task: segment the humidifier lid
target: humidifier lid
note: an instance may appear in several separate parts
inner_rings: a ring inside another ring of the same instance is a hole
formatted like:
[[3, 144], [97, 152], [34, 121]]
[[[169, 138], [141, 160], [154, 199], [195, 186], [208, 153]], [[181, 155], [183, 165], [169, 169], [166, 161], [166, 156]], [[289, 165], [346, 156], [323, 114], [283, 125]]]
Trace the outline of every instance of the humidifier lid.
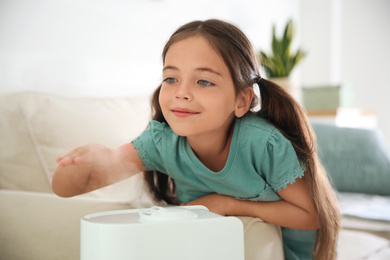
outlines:
[[144, 223], [149, 222], [156, 222], [173, 221], [188, 220], [195, 219], [199, 216], [198, 215], [197, 213], [188, 209], [186, 209], [182, 207], [161, 207], [155, 206], [148, 209], [139, 212], [140, 219], [140, 222]]
[[[209, 215], [216, 215], [209, 212], [206, 207], [202, 206], [193, 206], [171, 207], [164, 207], [154, 206], [150, 208], [139, 209], [135, 210], [125, 210], [113, 211], [94, 213], [83, 217], [82, 221], [90, 223], [103, 224], [113, 224], [115, 225], [149, 223], [159, 223], [180, 221], [191, 220], [195, 220], [200, 218], [209, 217], [207, 218], [214, 217]], [[204, 210], [208, 215], [201, 214]]]

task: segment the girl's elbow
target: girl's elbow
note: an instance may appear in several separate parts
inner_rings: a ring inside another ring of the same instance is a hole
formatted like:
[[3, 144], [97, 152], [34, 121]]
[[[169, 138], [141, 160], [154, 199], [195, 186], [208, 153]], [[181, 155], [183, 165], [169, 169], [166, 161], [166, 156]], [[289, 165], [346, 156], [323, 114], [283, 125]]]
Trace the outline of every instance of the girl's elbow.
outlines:
[[320, 229], [321, 225], [319, 218], [317, 214], [313, 214], [315, 215], [312, 215], [309, 224], [310, 222], [310, 226], [309, 229], [316, 230]]
[[301, 216], [299, 226], [297, 229], [308, 230], [316, 230], [320, 229], [321, 225], [320, 219], [318, 215], [318, 214], [311, 212], [305, 212], [307, 213], [303, 216]]
[[321, 226], [322, 225], [318, 222], [316, 222], [312, 224], [312, 228], [310, 229], [315, 230], [319, 230]]

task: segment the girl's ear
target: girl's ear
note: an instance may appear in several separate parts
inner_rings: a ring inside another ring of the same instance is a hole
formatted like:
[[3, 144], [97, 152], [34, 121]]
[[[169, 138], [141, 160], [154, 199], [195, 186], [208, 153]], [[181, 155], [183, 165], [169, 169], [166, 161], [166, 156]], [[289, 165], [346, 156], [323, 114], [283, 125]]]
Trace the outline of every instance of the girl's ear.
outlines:
[[254, 97], [254, 91], [252, 87], [247, 87], [244, 91], [240, 92], [237, 98], [235, 108], [235, 116], [237, 117], [241, 117], [247, 113], [247, 112], [250, 108], [250, 106]]

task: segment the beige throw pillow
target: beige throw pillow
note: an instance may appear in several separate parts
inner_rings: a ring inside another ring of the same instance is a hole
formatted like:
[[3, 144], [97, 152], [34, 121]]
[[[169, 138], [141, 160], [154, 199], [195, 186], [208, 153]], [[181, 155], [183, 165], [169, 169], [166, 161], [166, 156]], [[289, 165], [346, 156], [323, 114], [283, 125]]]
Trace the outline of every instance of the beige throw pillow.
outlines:
[[28, 191], [41, 192], [51, 192], [50, 185], [45, 171], [41, 163], [28, 129], [21, 106], [28, 94], [23, 93], [0, 94], [0, 184], [0, 189], [7, 189]]
[[[35, 93], [31, 93], [21, 106], [26, 117], [26, 121], [36, 149], [50, 183], [57, 165], [55, 160], [57, 156], [63, 155], [72, 149], [90, 143], [99, 143], [113, 148], [129, 142], [145, 129], [150, 118], [149, 97], [138, 97], [98, 98], [69, 98]], [[129, 202], [137, 201], [146, 197], [140, 175], [88, 194], [88, 196], [111, 200]]]

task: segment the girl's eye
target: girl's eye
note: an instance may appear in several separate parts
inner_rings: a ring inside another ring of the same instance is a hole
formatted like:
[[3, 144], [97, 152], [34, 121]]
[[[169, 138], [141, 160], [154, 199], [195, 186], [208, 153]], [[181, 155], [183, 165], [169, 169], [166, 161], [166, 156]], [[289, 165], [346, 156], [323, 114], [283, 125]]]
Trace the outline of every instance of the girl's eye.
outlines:
[[209, 86], [213, 86], [215, 85], [211, 82], [204, 80], [199, 80], [198, 83], [199, 84], [202, 86], [206, 87]]
[[178, 81], [174, 78], [169, 77], [167, 78], [166, 78], [162, 81], [167, 83], [169, 84], [172, 84]]

